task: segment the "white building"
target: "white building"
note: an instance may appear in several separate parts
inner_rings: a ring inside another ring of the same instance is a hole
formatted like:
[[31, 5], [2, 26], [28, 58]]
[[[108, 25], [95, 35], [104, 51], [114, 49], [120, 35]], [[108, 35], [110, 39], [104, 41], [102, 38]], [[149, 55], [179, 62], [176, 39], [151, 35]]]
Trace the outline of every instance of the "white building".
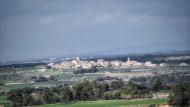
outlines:
[[150, 67], [154, 67], [158, 65], [154, 64], [150, 61], [146, 61], [145, 64], [145, 66]]
[[188, 66], [188, 64], [186, 63], [181, 63], [180, 66]]
[[120, 66], [122, 62], [120, 61], [115, 60], [117, 61], [112, 61], [110, 62], [113, 67], [119, 67]]
[[137, 61], [134, 61], [130, 60], [129, 56], [128, 59], [126, 62], [122, 63], [123, 66], [141, 66], [143, 64]]
[[168, 65], [165, 63], [161, 63], [160, 62], [159, 66], [163, 67]]

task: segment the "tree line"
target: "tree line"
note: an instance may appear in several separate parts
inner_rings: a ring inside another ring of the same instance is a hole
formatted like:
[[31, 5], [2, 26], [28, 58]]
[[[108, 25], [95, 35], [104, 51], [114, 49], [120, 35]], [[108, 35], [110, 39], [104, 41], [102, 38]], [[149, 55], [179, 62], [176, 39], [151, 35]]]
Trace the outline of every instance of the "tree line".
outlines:
[[[155, 83], [152, 87], [146, 86], [131, 82], [125, 82], [121, 80], [117, 80], [110, 83], [101, 82], [95, 81], [90, 82], [88, 81], [83, 82], [73, 86], [69, 86], [65, 85], [56, 87], [44, 88], [26, 88], [13, 90], [8, 93], [8, 98], [11, 102], [11, 106], [14, 107], [30, 106], [35, 105], [45, 104], [64, 103], [68, 103], [72, 101], [77, 101], [81, 100], [83, 101], [90, 100], [107, 99], [105, 100], [120, 99], [125, 99], [146, 98], [152, 98], [153, 93], [163, 89], [166, 89], [160, 84], [163, 84], [159, 80], [155, 82]], [[172, 90], [170, 94], [168, 102], [170, 105], [179, 106], [189, 106], [190, 104], [190, 84], [184, 83], [179, 83], [174, 87], [172, 87]]]
[[174, 86], [176, 87], [172, 89], [172, 94], [171, 92], [169, 98], [168, 102], [169, 104], [174, 106], [175, 107], [189, 107], [190, 105], [190, 83], [178, 82], [176, 86]]
[[11, 106], [14, 107], [28, 106], [44, 104], [63, 103], [67, 103], [73, 101], [84, 100], [82, 101], [88, 100], [107, 99], [128, 99], [145, 97], [152, 97], [147, 95], [149, 95], [149, 89], [146, 87], [136, 84], [129, 82], [131, 83], [126, 83], [121, 80], [117, 80], [110, 83], [106, 83], [94, 81], [91, 82], [87, 81], [78, 84], [73, 86], [62, 86], [47, 88], [26, 88], [13, 90], [8, 93], [8, 98], [11, 102]]

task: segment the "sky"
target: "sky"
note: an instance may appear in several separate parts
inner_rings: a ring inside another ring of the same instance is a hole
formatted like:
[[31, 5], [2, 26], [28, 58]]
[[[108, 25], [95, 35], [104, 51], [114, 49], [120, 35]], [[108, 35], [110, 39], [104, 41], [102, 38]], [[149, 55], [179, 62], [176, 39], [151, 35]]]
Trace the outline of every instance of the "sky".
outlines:
[[189, 45], [190, 41], [190, 0], [0, 0], [0, 61], [13, 60], [37, 58], [62, 55], [74, 55], [92, 52], [128, 47], [133, 47], [142, 52], [148, 51], [145, 48], [138, 48], [138, 46], [148, 46], [148, 49], [160, 49], [164, 48], [169, 49], [190, 49]]

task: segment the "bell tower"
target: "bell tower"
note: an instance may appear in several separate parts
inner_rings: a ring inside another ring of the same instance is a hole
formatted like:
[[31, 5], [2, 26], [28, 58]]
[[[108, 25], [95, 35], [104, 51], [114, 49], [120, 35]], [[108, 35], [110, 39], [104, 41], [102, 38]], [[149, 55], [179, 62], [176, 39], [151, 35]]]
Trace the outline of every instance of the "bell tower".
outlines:
[[127, 62], [130, 62], [130, 58], [129, 56]]

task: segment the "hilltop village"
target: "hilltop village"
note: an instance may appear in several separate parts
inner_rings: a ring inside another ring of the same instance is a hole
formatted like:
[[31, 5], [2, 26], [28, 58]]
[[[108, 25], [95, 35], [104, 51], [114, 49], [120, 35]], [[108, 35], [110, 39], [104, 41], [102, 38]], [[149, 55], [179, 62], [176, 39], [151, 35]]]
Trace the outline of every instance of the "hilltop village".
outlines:
[[132, 60], [130, 60], [129, 56], [128, 59], [126, 62], [118, 61], [119, 60], [111, 61], [106, 61], [102, 59], [98, 59], [97, 61], [88, 61], [80, 60], [80, 59], [78, 56], [76, 59], [68, 61], [63, 61], [65, 62], [54, 64], [55, 63], [50, 63], [46, 66], [48, 67], [58, 69], [88, 69], [92, 68], [96, 66], [97, 67], [102, 67], [106, 68], [108, 67], [119, 68], [136, 67], [142, 67], [140, 66], [147, 67], [153, 67], [160, 66], [164, 66], [168, 65], [166, 63], [156, 64], [152, 63], [151, 61], [141, 62], [136, 61]]

